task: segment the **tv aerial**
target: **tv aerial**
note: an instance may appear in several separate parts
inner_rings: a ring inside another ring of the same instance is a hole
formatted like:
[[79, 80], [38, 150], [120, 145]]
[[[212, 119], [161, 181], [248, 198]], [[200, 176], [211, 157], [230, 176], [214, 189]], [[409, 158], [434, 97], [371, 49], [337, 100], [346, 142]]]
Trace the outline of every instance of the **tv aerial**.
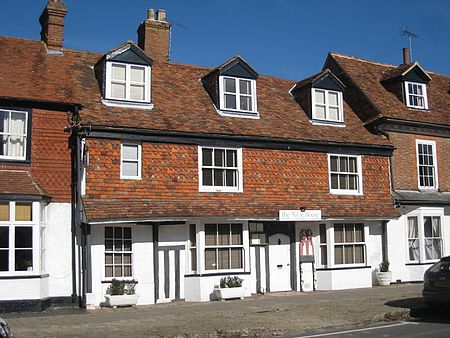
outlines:
[[409, 30], [407, 26], [404, 26], [402, 29], [402, 34], [403, 36], [407, 36], [409, 41], [409, 52], [410, 50], [409, 57], [409, 62], [412, 62], [413, 58], [412, 39], [413, 38], [418, 38], [418, 35], [417, 35]]

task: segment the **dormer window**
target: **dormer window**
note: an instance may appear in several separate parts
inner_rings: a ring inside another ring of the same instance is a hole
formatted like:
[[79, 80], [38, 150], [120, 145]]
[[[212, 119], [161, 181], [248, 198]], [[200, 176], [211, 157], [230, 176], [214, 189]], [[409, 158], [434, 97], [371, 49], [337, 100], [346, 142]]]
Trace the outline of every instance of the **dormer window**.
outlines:
[[234, 111], [239, 111], [253, 113], [256, 111], [256, 81], [254, 80], [224, 76], [220, 76], [219, 83], [221, 110]]
[[111, 62], [107, 62], [106, 98], [108, 99], [151, 103], [150, 102], [150, 67], [146, 66], [129, 64]]
[[342, 93], [338, 91], [316, 88], [312, 88], [312, 120], [318, 120], [334, 122], [343, 122], [342, 94]]
[[94, 71], [102, 89], [103, 104], [110, 106], [127, 107], [131, 108], [150, 109], [154, 108], [151, 102], [151, 69], [153, 62], [145, 53], [131, 42], [127, 42], [106, 54], [94, 67]]
[[422, 109], [428, 109], [427, 94], [426, 88], [426, 84], [405, 81], [406, 103], [408, 107]]
[[257, 95], [256, 80], [259, 74], [240, 57], [236, 56], [204, 76], [201, 80], [213, 103], [218, 113], [223, 116], [249, 118], [259, 118], [259, 114], [257, 108]]

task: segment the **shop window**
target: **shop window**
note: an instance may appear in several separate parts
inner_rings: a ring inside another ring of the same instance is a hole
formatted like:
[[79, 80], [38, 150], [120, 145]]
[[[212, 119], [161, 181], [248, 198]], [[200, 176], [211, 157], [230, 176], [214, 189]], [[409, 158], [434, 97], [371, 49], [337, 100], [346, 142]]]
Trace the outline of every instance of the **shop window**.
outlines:
[[244, 252], [243, 241], [243, 224], [205, 224], [205, 249], [204, 253], [205, 259], [205, 270], [239, 270], [243, 269]]
[[132, 235], [131, 227], [105, 227], [105, 278], [132, 277]]

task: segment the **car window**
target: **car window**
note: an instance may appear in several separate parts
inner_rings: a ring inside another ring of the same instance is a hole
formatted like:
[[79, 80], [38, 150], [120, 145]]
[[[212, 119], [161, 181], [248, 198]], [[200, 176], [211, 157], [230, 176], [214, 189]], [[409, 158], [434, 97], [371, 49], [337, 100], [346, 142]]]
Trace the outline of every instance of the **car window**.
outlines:
[[437, 263], [433, 265], [430, 269], [430, 271], [435, 273], [438, 272], [450, 272], [450, 262], [437, 262]]

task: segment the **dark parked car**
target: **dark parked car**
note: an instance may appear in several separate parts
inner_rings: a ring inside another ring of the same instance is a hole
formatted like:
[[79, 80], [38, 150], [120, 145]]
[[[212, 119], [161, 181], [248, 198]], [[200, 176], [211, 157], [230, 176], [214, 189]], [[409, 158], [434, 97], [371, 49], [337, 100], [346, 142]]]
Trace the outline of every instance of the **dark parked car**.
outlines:
[[13, 336], [9, 327], [5, 321], [0, 317], [0, 337], [3, 338], [13, 338]]
[[424, 288], [422, 294], [424, 303], [429, 306], [442, 305], [450, 305], [450, 256], [448, 256], [443, 258], [438, 262], [434, 264], [425, 272], [424, 277]]

